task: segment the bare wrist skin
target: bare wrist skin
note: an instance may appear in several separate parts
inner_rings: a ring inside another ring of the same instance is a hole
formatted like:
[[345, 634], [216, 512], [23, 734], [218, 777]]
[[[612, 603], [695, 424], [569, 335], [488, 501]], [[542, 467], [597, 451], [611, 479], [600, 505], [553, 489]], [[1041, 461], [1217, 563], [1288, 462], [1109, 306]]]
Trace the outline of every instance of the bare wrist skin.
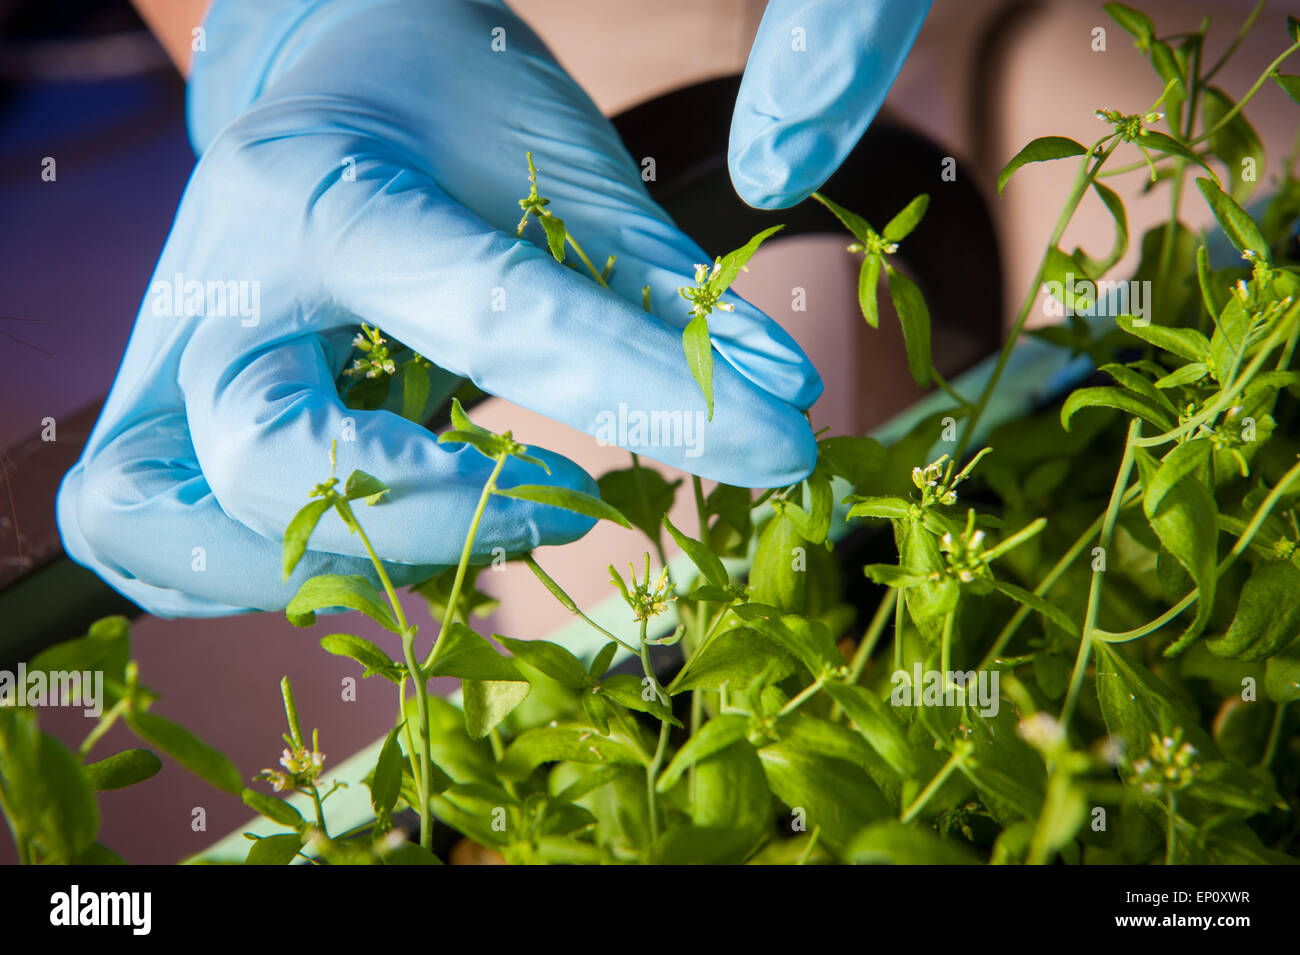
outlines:
[[187, 74], [192, 54], [193, 30], [199, 26], [212, 0], [132, 0], [133, 6], [159, 41], [182, 74]]

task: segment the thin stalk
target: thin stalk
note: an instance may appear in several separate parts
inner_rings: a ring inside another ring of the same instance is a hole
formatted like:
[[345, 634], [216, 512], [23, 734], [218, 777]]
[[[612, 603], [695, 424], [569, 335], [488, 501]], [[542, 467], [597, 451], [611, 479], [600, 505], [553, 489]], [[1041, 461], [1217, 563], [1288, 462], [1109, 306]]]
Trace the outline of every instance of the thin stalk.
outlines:
[[884, 629], [899, 599], [899, 590], [891, 588], [881, 601], [870, 622], [862, 640], [857, 647], [850, 665], [850, 673], [846, 682], [856, 684], [881, 637]]
[[1167, 842], [1167, 847], [1165, 865], [1170, 866], [1174, 865], [1176, 857], [1176, 812], [1177, 803], [1175, 793], [1169, 792], [1168, 799]]
[[[442, 629], [446, 628], [454, 621], [458, 609], [460, 596], [469, 563], [476, 534], [488, 501], [496, 487], [496, 481], [506, 461], [506, 455], [502, 454], [497, 457], [495, 465], [482, 490], [470, 523], [448, 600]], [[428, 668], [434, 660], [442, 641], [438, 640], [426, 658], [424, 666]]]
[[1274, 716], [1265, 750], [1260, 765], [1266, 769], [1270, 767], [1280, 740], [1280, 734], [1285, 718], [1287, 705], [1284, 701], [1276, 706]]
[[810, 836], [808, 844], [801, 853], [795, 864], [798, 865], [805, 865], [811, 857], [812, 853], [816, 847], [820, 833], [820, 826], [815, 826]]
[[788, 715], [793, 712], [807, 700], [817, 693], [822, 687], [824, 683], [823, 679], [819, 677], [811, 684], [784, 705], [777, 715], [779, 717]]
[[[1099, 613], [1103, 571], [1094, 569], [1091, 577], [1088, 602], [1081, 634], [1080, 644], [1060, 722], [1063, 729], [1067, 728], [1075, 708], [1091, 650], [1092, 634]], [[1135, 439], [1140, 435], [1141, 421], [1135, 418], [1131, 420], [1121, 463], [1113, 487], [1101, 530], [1099, 541], [1104, 553], [1109, 551], [1115, 523], [1133, 466]]]
[[964, 746], [955, 749], [944, 765], [932, 780], [905, 811], [899, 820], [903, 823], [910, 823], [921, 811], [929, 800], [944, 784], [953, 771], [957, 769], [967, 754], [967, 750]]
[[78, 750], [78, 756], [84, 761], [98, 741], [116, 722], [119, 717], [128, 710], [129, 702], [126, 698], [117, 702], [97, 723], [84, 740]]
[[[1252, 540], [1290, 484], [1300, 476], [1300, 463], [1288, 471], [1261, 504], [1231, 550], [1219, 564], [1216, 570], [1216, 577], [1221, 577], [1234, 562], [1250, 545]], [[1159, 629], [1175, 618], [1199, 597], [1199, 587], [1194, 587], [1182, 600], [1163, 614], [1141, 627], [1128, 631], [1113, 633], [1101, 630], [1095, 631], [1099, 638], [1111, 643], [1127, 642], [1144, 636]]]
[[[999, 382], [1011, 353], [1019, 339], [1034, 304], [1042, 287], [1048, 262], [1048, 253], [1045, 252], [1023, 302], [1012, 330], [1000, 352], [993, 373], [985, 385], [968, 418], [954, 460], [962, 459], [991, 397]], [[1049, 249], [1058, 246], [1082, 199], [1101, 167], [1113, 152], [1120, 140], [1116, 135], [1097, 140], [1079, 165], [1074, 183], [1048, 243]], [[1099, 156], [1095, 152], [1108, 140], [1112, 140]]]
[[[1101, 529], [1104, 522], [1104, 514], [1098, 516], [1067, 550], [1033, 591], [1036, 596], [1043, 597]], [[993, 646], [986, 655], [980, 665], [980, 669], [987, 669], [1001, 654], [1031, 611], [1027, 605], [1019, 604], [1015, 613], [1000, 633]], [[1140, 488], [1135, 486], [1126, 491], [1120, 505], [1121, 509], [1127, 506], [1140, 495]]]
[[943, 629], [941, 649], [941, 672], [945, 687], [947, 683], [947, 674], [951, 672], [951, 646], [955, 614], [955, 608], [946, 615]]

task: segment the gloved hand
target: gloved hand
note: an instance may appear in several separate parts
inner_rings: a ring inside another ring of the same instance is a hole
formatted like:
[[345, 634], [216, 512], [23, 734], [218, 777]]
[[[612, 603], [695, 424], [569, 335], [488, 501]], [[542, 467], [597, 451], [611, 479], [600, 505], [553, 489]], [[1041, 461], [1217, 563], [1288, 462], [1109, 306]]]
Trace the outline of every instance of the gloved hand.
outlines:
[[930, 6], [930, 0], [769, 0], [748, 60], [734, 112], [729, 145], [729, 165], [736, 192], [750, 205], [766, 209], [784, 208], [802, 201], [825, 182], [853, 149], [878, 110], [914, 42]]
[[[591, 434], [620, 409], [692, 414], [705, 404], [684, 360], [679, 332], [690, 316], [677, 291], [708, 258], [650, 199], [615, 131], [525, 24], [500, 3], [463, 0], [215, 0], [204, 22], [206, 50], [195, 53], [188, 90], [190, 135], [201, 157], [186, 190], [115, 383], [81, 459], [61, 485], [57, 514], [67, 553], [154, 614], [204, 616], [283, 607], [305, 577], [323, 572], [372, 574], [359, 541], [331, 516], [322, 520], [292, 580], [280, 583], [280, 540], [288, 522], [326, 471], [331, 442], [337, 440], [340, 478], [360, 467], [391, 485], [390, 500], [363, 512], [365, 527], [399, 584], [421, 579], [456, 561], [490, 462], [466, 445], [439, 445], [429, 431], [386, 411], [350, 411], [335, 390], [359, 322], [368, 322], [432, 360], [445, 382], [466, 376], [483, 389]], [[813, 468], [816, 444], [802, 413], [822, 390], [817, 373], [791, 338], [762, 313], [732, 295], [735, 311], [713, 313], [716, 413], [693, 446], [636, 448], [649, 457], [736, 485], [761, 487], [791, 484]], [[594, 260], [618, 254], [609, 293], [514, 234], [527, 184], [527, 150], [534, 153], [543, 192]], [[559, 509], [494, 496], [478, 532], [475, 558], [576, 539], [592, 522]], [[512, 459], [500, 485], [551, 482], [594, 493], [591, 477], [559, 455], [537, 451], [553, 472]], [[651, 286], [655, 315], [640, 309], [642, 285]]]

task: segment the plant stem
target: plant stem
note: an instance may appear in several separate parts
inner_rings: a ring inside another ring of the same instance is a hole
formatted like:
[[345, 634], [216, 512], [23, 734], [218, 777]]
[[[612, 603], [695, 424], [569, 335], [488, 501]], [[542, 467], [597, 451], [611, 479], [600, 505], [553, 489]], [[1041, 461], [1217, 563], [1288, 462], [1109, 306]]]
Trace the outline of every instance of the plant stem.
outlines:
[[[999, 382], [1011, 353], [1019, 339], [1034, 303], [1037, 299], [1043, 284], [1049, 259], [1045, 252], [1023, 302], [1012, 330], [1001, 350], [992, 375], [985, 385], [966, 422], [954, 459], [961, 460], [970, 442], [976, 434], [976, 429], [994, 390]], [[1097, 141], [1083, 158], [1070, 193], [1049, 241], [1049, 249], [1058, 245], [1085, 194], [1101, 167], [1113, 152], [1119, 141], [1118, 136], [1109, 136]], [[1112, 140], [1100, 155], [1095, 153], [1108, 139]]]
[[777, 715], [779, 717], [788, 715], [793, 712], [808, 699], [817, 693], [822, 687], [824, 683], [823, 678], [819, 677], [815, 681], [804, 689], [784, 705]]
[[117, 702], [97, 723], [84, 740], [78, 750], [78, 757], [84, 761], [96, 743], [116, 722], [119, 717], [127, 710], [129, 703], [125, 698]]
[[1177, 808], [1176, 795], [1170, 791], [1168, 798], [1167, 843], [1167, 847], [1165, 865], [1171, 866], [1175, 863], [1176, 855], [1176, 814]]
[[862, 640], [857, 647], [850, 665], [850, 673], [846, 682], [857, 684], [865, 668], [899, 599], [899, 591], [891, 587], [878, 606], [870, 622]]
[[946, 688], [948, 678], [947, 674], [951, 671], [951, 645], [955, 614], [955, 608], [946, 615], [943, 628], [941, 648], [941, 677]]
[[[671, 723], [661, 717], [659, 735], [656, 750], [646, 769], [648, 809], [652, 844], [658, 841], [658, 817], [656, 783], [665, 756]], [[657, 698], [663, 705], [671, 706], [671, 700], [661, 686], [654, 672], [649, 655], [649, 645], [647, 641], [647, 619], [642, 619], [640, 626], [641, 659], [645, 675], [650, 681]]]
[[957, 769], [967, 754], [967, 749], [963, 746], [955, 749], [942, 768], [902, 815], [900, 821], [905, 824], [910, 822], [918, 815], [925, 805], [946, 781], [953, 771]]
[[820, 833], [820, 826], [814, 826], [807, 845], [801, 853], [795, 864], [798, 865], [805, 865], [811, 857], [812, 853], [816, 847]]
[[1281, 731], [1285, 718], [1287, 703], [1283, 702], [1276, 706], [1274, 716], [1265, 750], [1260, 764], [1265, 770], [1269, 767], [1275, 755], [1280, 738]]
[[904, 614], [905, 599], [900, 590], [893, 589], [897, 595], [894, 606], [894, 672], [902, 671], [903, 665]]
[[[460, 596], [470, 559], [478, 528], [486, 508], [487, 503], [496, 487], [496, 482], [506, 461], [507, 455], [503, 453], [497, 457], [494, 467], [484, 485], [471, 520], [448, 599], [443, 623], [439, 634], [454, 622], [458, 609]], [[426, 658], [424, 666], [428, 668], [436, 658], [441, 641], [437, 640]]]
[[[1081, 687], [1091, 649], [1092, 633], [1099, 612], [1103, 570], [1094, 569], [1091, 577], [1088, 602], [1081, 634], [1080, 644], [1060, 722], [1063, 730], [1068, 729]], [[1113, 487], [1101, 530], [1099, 543], [1104, 555], [1109, 550], [1120, 503], [1125, 494], [1134, 462], [1134, 451], [1135, 441], [1140, 434], [1141, 420], [1136, 418], [1131, 420], [1120, 466]]]

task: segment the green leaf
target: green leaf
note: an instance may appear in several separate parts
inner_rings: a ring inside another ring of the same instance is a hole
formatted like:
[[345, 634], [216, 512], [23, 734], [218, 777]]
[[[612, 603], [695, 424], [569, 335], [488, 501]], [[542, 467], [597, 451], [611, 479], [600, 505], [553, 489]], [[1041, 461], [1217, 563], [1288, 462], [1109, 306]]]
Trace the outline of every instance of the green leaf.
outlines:
[[850, 499], [854, 502], [847, 513], [848, 519], [863, 518], [871, 518], [906, 521], [911, 513], [912, 503], [900, 497], [878, 496], [857, 496]]
[[[959, 596], [959, 586], [953, 578], [943, 575], [940, 580], [912, 585], [903, 591], [903, 597], [908, 613], [924, 640], [936, 646], [942, 638], [943, 620], [954, 607]], [[899, 544], [900, 562], [907, 572], [925, 576], [943, 572], [946, 566], [935, 537], [920, 521], [906, 525], [900, 536], [896, 529], [896, 540]]]
[[1199, 471], [1207, 462], [1213, 449], [1211, 441], [1206, 438], [1195, 438], [1182, 444], [1177, 445], [1162, 459], [1149, 484], [1144, 489], [1145, 506], [1151, 510], [1157, 509], [1164, 499], [1165, 495], [1180, 482]]
[[1257, 565], [1242, 588], [1235, 615], [1226, 633], [1206, 641], [1208, 648], [1218, 656], [1251, 661], [1266, 660], [1291, 644], [1300, 634], [1300, 568], [1290, 560], [1266, 560]]
[[315, 624], [315, 611], [334, 608], [345, 608], [359, 611], [393, 633], [401, 633], [400, 627], [384, 599], [367, 578], [357, 575], [319, 575], [304, 582], [286, 608], [286, 616], [291, 624], [300, 628]]
[[267, 865], [282, 866], [290, 864], [297, 855], [302, 843], [300, 835], [296, 833], [283, 833], [257, 839], [251, 847], [245, 860], [244, 865]]
[[244, 788], [240, 794], [244, 803], [264, 817], [298, 831], [306, 823], [300, 812], [285, 800]]
[[549, 250], [557, 262], [563, 262], [565, 257], [566, 226], [562, 219], [554, 214], [544, 214], [537, 216], [544, 229]]
[[84, 771], [92, 787], [98, 791], [116, 790], [131, 786], [155, 776], [162, 768], [161, 760], [153, 753], [145, 749], [136, 748], [124, 751], [102, 760], [84, 766]]
[[649, 467], [635, 467], [608, 472], [599, 478], [598, 483], [601, 499], [615, 508], [652, 541], [659, 542], [662, 520], [672, 506], [681, 479], [668, 482], [659, 471]]
[[[1237, 203], [1247, 202], [1254, 189], [1260, 173], [1267, 167], [1263, 144], [1243, 112], [1238, 112], [1220, 129], [1208, 138], [1208, 146], [1224, 163], [1227, 169], [1231, 195]], [[1203, 88], [1204, 99], [1202, 109], [1203, 121], [1207, 129], [1216, 128], [1236, 105], [1223, 91], [1214, 87]], [[1248, 165], [1253, 165], [1254, 176], [1247, 178], [1243, 173]]]
[[1209, 374], [1209, 368], [1201, 362], [1194, 362], [1183, 366], [1157, 380], [1155, 386], [1161, 389], [1167, 389], [1191, 385], [1201, 380]]
[[929, 310], [919, 289], [910, 278], [887, 264], [886, 269], [891, 297], [902, 327], [909, 366], [913, 379], [921, 386], [929, 385], [931, 362], [931, 334]]
[[773, 606], [788, 612], [798, 612], [803, 609], [806, 596], [806, 577], [807, 543], [799, 533], [796, 524], [784, 511], [784, 507], [778, 507], [777, 511], [760, 532], [749, 577], [750, 595], [755, 602]]
[[662, 834], [652, 850], [652, 856], [656, 864], [676, 866], [693, 865], [719, 865], [740, 863], [754, 842], [752, 834], [727, 827], [706, 827], [691, 825], [682, 825], [667, 830]]
[[861, 311], [868, 324], [873, 328], [879, 328], [878, 283], [884, 260], [880, 255], [868, 253], [864, 258], [859, 271], [858, 297]]
[[1300, 76], [1294, 75], [1282, 74], [1275, 71], [1272, 76], [1275, 82], [1296, 102], [1300, 105]]
[[612, 506], [596, 497], [566, 487], [547, 485], [518, 485], [510, 488], [495, 488], [494, 493], [505, 497], [526, 500], [571, 511], [595, 519], [609, 520], [631, 530], [632, 525], [625, 516]]
[[1198, 281], [1201, 290], [1203, 302], [1207, 311], [1211, 318], [1217, 318], [1226, 303], [1226, 295], [1218, 294], [1213, 284], [1214, 278], [1209, 263], [1208, 250], [1205, 245], [1199, 245], [1196, 254]]
[[1154, 37], [1154, 25], [1147, 15], [1122, 3], [1116, 2], [1107, 2], [1103, 7], [1110, 16], [1124, 29], [1137, 39], [1136, 46], [1145, 53]]
[[659, 793], [665, 793], [673, 788], [691, 766], [721, 751], [746, 738], [749, 727], [749, 717], [735, 714], [721, 714], [711, 719], [694, 735], [689, 738], [660, 776], [655, 786]]
[[838, 436], [823, 439], [818, 442], [818, 461], [833, 475], [843, 478], [856, 488], [863, 486], [875, 479], [883, 468], [887, 457], [886, 449], [879, 441], [870, 437]]
[[364, 499], [367, 504], [372, 506], [378, 503], [390, 489], [384, 482], [372, 475], [360, 470], [354, 470], [347, 479], [345, 486], [344, 495], [348, 501]]
[[1028, 163], [1057, 160], [1086, 154], [1087, 148], [1074, 140], [1066, 137], [1049, 136], [1036, 139], [1028, 144], [1004, 166], [999, 174], [997, 182], [997, 190], [1000, 195], [1008, 182], [1015, 172]]
[[1161, 738], [1169, 736], [1179, 727], [1183, 728], [1188, 741], [1203, 754], [1214, 755], [1215, 748], [1190, 706], [1176, 697], [1171, 689], [1140, 664], [1129, 659], [1118, 647], [1095, 640], [1093, 647], [1096, 657], [1096, 687], [1103, 717], [1112, 740], [1121, 747], [1130, 763], [1146, 755], [1151, 733]]
[[1123, 315], [1116, 318], [1117, 324], [1127, 332], [1165, 351], [1193, 362], [1208, 362], [1211, 357], [1210, 343], [1202, 333], [1192, 328], [1172, 328], [1153, 324], [1135, 325], [1133, 316]]
[[824, 685], [825, 691], [842, 709], [874, 751], [882, 758], [904, 779], [921, 778], [925, 765], [920, 753], [911, 745], [903, 728], [893, 710], [863, 687], [831, 681]]
[[37, 754], [37, 769], [44, 794], [40, 809], [41, 823], [38, 838], [43, 862], [69, 863], [92, 846], [100, 825], [100, 816], [91, 783], [74, 754], [60, 742], [48, 734], [41, 732]]
[[799, 665], [795, 658], [755, 631], [747, 628], [737, 628], [717, 634], [689, 660], [668, 689], [669, 693], [674, 695], [690, 690], [719, 690], [725, 687], [739, 689], [747, 687], [766, 671], [770, 682], [778, 682], [796, 671]]
[[610, 735], [602, 735], [592, 726], [581, 724], [562, 724], [532, 729], [524, 732], [510, 744], [500, 765], [501, 772], [506, 778], [521, 779], [527, 777], [536, 766], [546, 762], [567, 761], [602, 764], [629, 764], [642, 765], [645, 761], [635, 742], [619, 729], [611, 727]]
[[1183, 68], [1174, 52], [1166, 42], [1155, 40], [1150, 45], [1149, 53], [1152, 65], [1164, 83], [1163, 103], [1170, 120], [1170, 128], [1179, 128], [1182, 115], [1182, 109], [1186, 101], [1186, 87], [1183, 77]]
[[327, 499], [317, 499], [310, 502], [297, 512], [285, 531], [282, 558], [283, 578], [286, 582], [306, 551], [309, 539], [321, 517], [331, 508], [332, 502]]
[[430, 391], [429, 370], [423, 363], [412, 361], [402, 367], [402, 384], [403, 390], [402, 417], [417, 423], [423, 423], [424, 411]]
[[462, 443], [469, 444], [486, 457], [495, 461], [501, 451], [500, 440], [496, 435], [484, 435], [473, 432], [453, 429], [439, 434], [437, 443]]
[[890, 242], [899, 242], [914, 230], [924, 215], [929, 203], [929, 194], [921, 194], [916, 197], [885, 226], [881, 237]]
[[454, 622], [440, 633], [427, 673], [429, 677], [448, 676], [475, 681], [500, 682], [519, 682], [525, 680], [511, 660], [501, 654], [483, 637], [461, 622]]
[[1119, 385], [1159, 406], [1169, 414], [1177, 417], [1178, 411], [1169, 398], [1158, 390], [1149, 379], [1132, 367], [1115, 363], [1108, 363], [1101, 366], [1098, 370], [1109, 374]]
[[[1156, 466], [1149, 454], [1140, 451], [1136, 456], [1144, 489], [1144, 513], [1163, 545], [1191, 575], [1200, 590], [1195, 618], [1175, 644], [1166, 649], [1166, 655], [1173, 655], [1185, 649], [1202, 631], [1213, 609], [1217, 579], [1217, 506], [1210, 491], [1201, 480], [1189, 473], [1174, 482], [1159, 475], [1165, 465]], [[1171, 469], [1180, 469], [1187, 465], [1187, 459], [1180, 458], [1170, 465]]]
[[398, 740], [399, 731], [404, 727], [404, 722], [392, 728], [386, 736], [370, 780], [371, 800], [372, 807], [378, 814], [391, 813], [395, 807], [400, 794], [403, 770], [405, 762]]
[[134, 733], [143, 740], [170, 756], [183, 767], [218, 788], [236, 795], [240, 794], [243, 788], [241, 775], [233, 763], [223, 754], [183, 727], [165, 718], [150, 712], [128, 712], [124, 719]]
[[568, 650], [560, 645], [539, 639], [523, 640], [494, 635], [495, 639], [504, 646], [518, 659], [564, 685], [576, 689], [583, 689], [591, 685], [591, 679], [581, 661]]
[[531, 689], [529, 682], [462, 680], [462, 696], [466, 732], [473, 739], [479, 739], [485, 736], [503, 720], [527, 697]]
[[826, 666], [833, 669], [843, 666], [844, 661], [826, 624], [797, 614], [782, 614], [775, 608], [749, 603], [735, 606], [732, 611], [744, 621], [749, 628], [762, 635], [803, 663], [813, 676], [818, 676]]
[[1264, 684], [1267, 695], [1274, 703], [1281, 704], [1300, 701], [1300, 641], [1297, 641], [1270, 658], [1266, 664]]
[[[596, 692], [630, 709], [648, 713], [675, 726], [681, 727], [681, 721], [674, 717], [670, 708], [658, 699], [645, 683], [645, 678], [630, 674], [608, 675], [593, 688]], [[590, 698], [591, 694], [585, 694], [584, 699]], [[648, 691], [651, 699], [645, 699]]]
[[705, 398], [708, 411], [708, 420], [712, 420], [714, 408], [713, 385], [713, 360], [712, 347], [706, 315], [696, 315], [685, 327], [682, 338], [683, 349], [689, 370]]
[[743, 744], [730, 746], [700, 760], [695, 764], [694, 793], [691, 803], [692, 822], [698, 827], [722, 827], [747, 834], [751, 846], [771, 825], [772, 801], [762, 763], [753, 746]]
[[1030, 591], [1004, 581], [994, 581], [992, 585], [994, 589], [1008, 596], [1027, 607], [1037, 612], [1061, 628], [1068, 634], [1077, 638], [1079, 631], [1078, 625], [1060, 608]]
[[886, 820], [869, 825], [852, 839], [846, 850], [847, 861], [859, 865], [972, 865], [980, 863], [972, 854], [955, 843], [943, 839], [931, 830], [906, 825], [896, 820]]
[[719, 294], [728, 289], [762, 243], [774, 234], [782, 229], [782, 224], [767, 228], [755, 235], [743, 246], [721, 257], [717, 273], [711, 276], [708, 283], [709, 287], [714, 293]]
[[1197, 154], [1177, 139], [1153, 129], [1143, 129], [1136, 140], [1139, 145], [1156, 150], [1160, 152], [1178, 157], [1202, 167], [1213, 176], [1213, 172]]
[[325, 651], [333, 655], [351, 658], [364, 667], [363, 679], [376, 674], [395, 683], [400, 683], [404, 677], [405, 669], [403, 665], [391, 660], [388, 655], [374, 643], [366, 639], [352, 634], [338, 633], [321, 638], [320, 645]]
[[861, 243], [868, 244], [874, 231], [866, 220], [835, 203], [820, 193], [814, 192], [811, 196], [833, 213], [853, 236]]
[[1130, 392], [1113, 387], [1090, 387], [1078, 389], [1071, 393], [1063, 405], [1060, 414], [1062, 426], [1069, 431], [1071, 418], [1081, 409], [1100, 407], [1117, 409], [1127, 414], [1141, 418], [1155, 426], [1161, 432], [1173, 430], [1175, 423], [1157, 404]]
[[811, 544], [821, 545], [825, 543], [830, 530], [834, 505], [831, 475], [825, 467], [818, 466], [805, 480], [804, 486], [807, 490], [809, 505], [808, 511], [794, 504], [788, 504], [786, 511], [787, 516], [794, 521], [798, 533]]
[[55, 644], [35, 655], [26, 666], [29, 674], [38, 670], [48, 673], [56, 671], [103, 671], [106, 680], [124, 681], [125, 669], [131, 653], [129, 621], [123, 616], [110, 616], [93, 622], [85, 636]]
[[789, 808], [803, 810], [807, 828], [820, 827], [823, 840], [833, 846], [843, 846], [870, 822], [889, 816], [888, 804], [865, 770], [847, 761], [805, 751], [796, 744], [782, 741], [761, 747], [758, 752], [772, 792]]
[[404, 841], [395, 847], [382, 850], [383, 864], [391, 866], [432, 865], [436, 866], [445, 864], [436, 855], [419, 845], [408, 841]]
[[1104, 259], [1098, 260], [1085, 256], [1077, 250], [1074, 257], [1083, 264], [1086, 274], [1100, 276], [1116, 265], [1126, 253], [1129, 245], [1129, 234], [1126, 211], [1122, 199], [1112, 190], [1098, 182], [1093, 181], [1093, 188], [1114, 220], [1116, 232], [1116, 238], [1112, 250]]
[[1232, 244], [1241, 252], [1251, 251], [1267, 263], [1271, 261], [1271, 253], [1268, 244], [1253, 219], [1228, 195], [1212, 179], [1198, 178], [1197, 183], [1217, 221]]
[[588, 674], [593, 679], [598, 679], [606, 673], [618, 648], [616, 643], [611, 641], [606, 643], [594, 657], [588, 668]]
[[717, 587], [726, 588], [730, 583], [730, 578], [721, 560], [704, 544], [684, 534], [673, 525], [666, 515], [663, 522], [673, 539], [699, 570], [705, 579]]

